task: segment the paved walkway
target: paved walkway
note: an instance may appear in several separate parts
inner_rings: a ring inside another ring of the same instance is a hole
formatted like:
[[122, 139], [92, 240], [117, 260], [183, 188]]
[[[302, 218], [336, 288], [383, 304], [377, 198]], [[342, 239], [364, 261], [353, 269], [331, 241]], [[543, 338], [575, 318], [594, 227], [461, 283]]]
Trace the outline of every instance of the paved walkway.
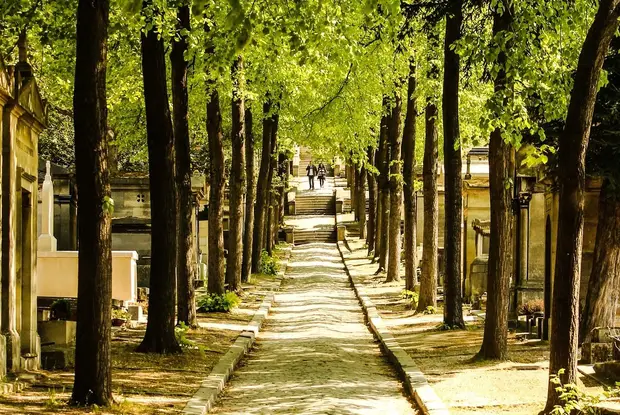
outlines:
[[237, 370], [214, 412], [220, 414], [411, 414], [416, 413], [404, 395], [402, 386], [365, 325], [360, 307], [350, 286], [335, 244], [317, 243], [294, 248], [282, 287], [276, 298], [276, 304], [248, 359]]

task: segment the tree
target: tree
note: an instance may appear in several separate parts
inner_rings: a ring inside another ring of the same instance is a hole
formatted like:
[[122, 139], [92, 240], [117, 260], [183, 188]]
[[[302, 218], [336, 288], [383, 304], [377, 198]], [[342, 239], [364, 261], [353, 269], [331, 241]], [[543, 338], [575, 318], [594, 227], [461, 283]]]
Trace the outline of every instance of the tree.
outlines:
[[237, 291], [241, 289], [241, 281], [243, 250], [242, 244], [244, 219], [243, 214], [243, 204], [245, 192], [245, 131], [245, 109], [243, 93], [243, 61], [240, 55], [233, 64], [231, 72], [233, 81], [232, 116], [232, 133], [231, 137], [232, 149], [232, 162], [230, 175], [229, 220], [229, 240], [226, 274], [226, 280], [230, 291]]
[[273, 122], [271, 114], [272, 104], [270, 97], [267, 96], [263, 105], [263, 123], [262, 146], [261, 160], [259, 174], [257, 181], [256, 202], [254, 206], [254, 229], [251, 270], [254, 274], [259, 271], [261, 253], [263, 248], [264, 240], [264, 231], [266, 219], [266, 209], [269, 189], [267, 181], [271, 162], [271, 133]]
[[106, 83], [107, 55], [107, 35], [109, 20], [109, 4], [107, 0], [79, 0], [77, 16], [77, 34], [74, 100], [75, 153], [77, 184], [80, 193], [79, 226], [78, 294], [75, 364], [75, 378], [71, 401], [79, 405], [109, 405], [112, 401], [111, 367], [110, 350], [111, 346], [112, 266], [111, 243], [111, 213], [112, 203], [107, 161], [108, 153]]
[[164, 41], [158, 34], [156, 25], [152, 22], [153, 4], [147, 0], [143, 4], [143, 12], [146, 18], [148, 30], [141, 33], [141, 45], [145, 103], [147, 124], [147, 135], [151, 205], [151, 254], [149, 308], [148, 322], [144, 339], [137, 349], [139, 352], [174, 353], [181, 350], [174, 333], [176, 288], [175, 272], [176, 262], [176, 237], [177, 207], [175, 177], [175, 145], [168, 98], [165, 61]]
[[402, 142], [403, 178], [404, 210], [404, 228], [405, 272], [406, 290], [413, 290], [417, 277], [416, 267], [417, 257], [417, 251], [416, 247], [417, 243], [417, 228], [416, 212], [417, 208], [415, 188], [416, 175], [415, 174], [415, 150], [417, 107], [416, 86], [416, 67], [413, 58], [410, 63], [408, 81], [406, 111]]
[[[374, 253], [379, 256], [379, 264], [377, 274], [386, 270], [388, 250], [388, 240], [387, 236], [389, 231], [389, 198], [390, 194], [389, 183], [389, 145], [388, 126], [391, 121], [391, 115], [386, 114], [382, 116], [381, 123], [379, 145], [377, 160], [377, 167], [379, 170], [378, 184], [379, 196], [379, 201], [377, 210], [378, 222], [377, 233], [375, 239], [375, 243], [379, 252]], [[387, 98], [384, 98], [384, 110], [388, 112]]]
[[[437, 297], [438, 251], [438, 206], [437, 183], [438, 153], [438, 129], [437, 124], [438, 110], [435, 96], [429, 96], [426, 103], [425, 114], [425, 144], [423, 166], [424, 223], [422, 266], [422, 273], [420, 281], [420, 291], [417, 311], [422, 312], [428, 307], [436, 307]], [[439, 68], [435, 62], [431, 62], [427, 77], [432, 80], [439, 77]], [[429, 35], [429, 43], [433, 49], [437, 49], [438, 36], [432, 31]]]
[[265, 239], [264, 247], [269, 255], [272, 255], [272, 250], [274, 246], [273, 232], [273, 228], [275, 221], [275, 202], [276, 196], [273, 187], [273, 178], [276, 174], [278, 157], [278, 150], [277, 135], [279, 123], [279, 105], [278, 103], [274, 106], [275, 111], [272, 117], [272, 126], [270, 130], [271, 136], [271, 153], [269, 163], [269, 169], [267, 177], [267, 213], [266, 211], [267, 218], [264, 231]]
[[241, 278], [243, 282], [248, 282], [251, 273], [254, 218], [254, 202], [256, 195], [256, 184], [254, 172], [254, 148], [253, 121], [251, 108], [245, 107], [245, 128], [246, 138], [245, 142], [246, 160], [246, 195], [245, 220], [243, 245], [244, 247], [243, 252], [242, 273]]
[[[618, 28], [620, 12], [620, 0], [601, 0], [593, 22], [589, 29], [580, 54], [566, 119], [565, 127], [559, 142], [559, 174], [558, 181], [560, 192], [557, 244], [551, 317], [550, 359], [549, 374], [556, 374], [561, 369], [566, 369], [559, 379], [564, 383], [575, 383], [577, 372], [578, 318], [579, 312], [579, 289], [583, 240], [585, 172], [585, 160], [601, 69], [611, 40]], [[544, 412], [549, 413], [560, 400], [554, 384], [550, 382], [547, 401]]]
[[[498, 359], [503, 360], [507, 358], [508, 313], [510, 280], [513, 269], [513, 239], [514, 217], [512, 209], [513, 179], [515, 172], [515, 153], [513, 147], [504, 136], [501, 127], [496, 127], [491, 134], [489, 148], [489, 171], [491, 210], [491, 225], [489, 251], [487, 291], [488, 295], [483, 342], [477, 357], [485, 359]], [[495, 98], [503, 104], [511, 90], [512, 84], [506, 64], [514, 12], [508, 1], [499, 2], [493, 13], [493, 36], [501, 46], [496, 62], [497, 74], [494, 80]]]
[[189, 112], [187, 80], [188, 64], [184, 57], [189, 47], [187, 37], [190, 30], [190, 9], [188, 3], [178, 7], [177, 16], [177, 35], [173, 40], [170, 56], [171, 66], [171, 78], [173, 109], [173, 125], [174, 129], [176, 160], [176, 183], [178, 194], [177, 266], [177, 321], [192, 327], [197, 327], [194, 282], [196, 270], [195, 266], [196, 260], [193, 237], [194, 203], [192, 199], [191, 181], [192, 177], [190, 151]]
[[358, 188], [357, 195], [357, 205], [359, 228], [359, 239], [366, 239], [366, 195], [365, 191], [366, 183], [366, 169], [365, 164], [361, 163], [359, 168], [358, 179], [356, 180], [356, 184]]
[[[376, 210], [377, 190], [374, 172], [370, 168], [366, 168], [367, 180], [369, 192], [368, 207], [367, 235], [368, 255], [374, 252], [375, 248], [375, 238], [376, 216]], [[369, 167], [374, 167], [375, 150], [371, 147], [368, 147], [367, 154], [367, 162], [369, 163]]]
[[395, 92], [395, 101], [392, 111], [388, 132], [390, 143], [389, 186], [390, 194], [388, 247], [389, 255], [386, 281], [400, 281], [401, 232], [402, 193], [403, 189], [401, 155], [402, 140], [401, 133], [401, 118], [402, 100], [399, 92]]
[[460, 66], [459, 57], [454, 48], [461, 37], [462, 15], [462, 0], [452, 1], [446, 20], [446, 26], [444, 52], [444, 73], [442, 106], [443, 114], [445, 183], [444, 187], [445, 227], [444, 243], [445, 269], [444, 296], [444, 324], [453, 328], [465, 328], [462, 307], [461, 260], [462, 188], [462, 160], [459, 127], [459, 88]]

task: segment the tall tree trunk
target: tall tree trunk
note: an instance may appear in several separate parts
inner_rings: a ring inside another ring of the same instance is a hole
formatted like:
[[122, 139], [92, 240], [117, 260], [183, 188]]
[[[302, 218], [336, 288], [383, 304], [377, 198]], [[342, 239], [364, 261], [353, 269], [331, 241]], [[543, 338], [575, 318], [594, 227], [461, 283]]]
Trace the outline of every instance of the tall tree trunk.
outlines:
[[243, 250], [242, 242], [243, 238], [244, 213], [245, 177], [245, 105], [242, 93], [243, 87], [243, 61], [240, 55], [233, 64], [231, 71], [233, 82], [232, 105], [232, 132], [231, 136], [232, 150], [230, 179], [229, 220], [228, 255], [226, 269], [226, 281], [230, 291], [241, 291], [241, 281]]
[[[369, 194], [368, 219], [367, 226], [367, 234], [368, 256], [375, 251], [375, 238], [376, 216], [376, 207], [377, 191], [376, 182], [374, 174], [371, 170], [366, 169]], [[367, 154], [368, 162], [370, 165], [374, 165], [374, 148], [368, 147]]]
[[243, 246], [244, 246], [243, 253], [242, 272], [241, 276], [242, 282], [248, 282], [251, 274], [253, 238], [254, 216], [254, 202], [256, 195], [256, 185], [254, 171], [254, 149], [253, 122], [251, 108], [245, 108], [245, 125], [246, 139], [245, 143], [246, 159], [246, 183], [245, 222]]
[[348, 162], [351, 179], [350, 192], [350, 202], [351, 210], [354, 214], [354, 221], [357, 221], [359, 219], [358, 216], [359, 213], [357, 209], [357, 180], [359, 176], [359, 171], [358, 171], [354, 162], [351, 157]]
[[401, 217], [403, 197], [402, 193], [403, 187], [401, 177], [402, 173], [401, 154], [402, 145], [401, 128], [401, 121], [402, 101], [400, 93], [395, 93], [395, 103], [392, 112], [389, 131], [390, 149], [390, 162], [389, 167], [390, 177], [389, 181], [390, 193], [390, 197], [388, 246], [389, 257], [386, 281], [400, 281], [401, 234]]
[[[502, 360], [507, 358], [507, 342], [510, 280], [513, 269], [513, 241], [514, 215], [512, 210], [513, 180], [515, 169], [514, 149], [511, 144], [505, 142], [501, 129], [497, 128], [491, 133], [489, 147], [490, 214], [491, 220], [489, 251], [487, 291], [488, 295], [483, 342], [477, 357], [488, 359], [498, 359]], [[506, 96], [509, 92], [511, 82], [507, 76], [505, 68], [507, 56], [505, 51], [500, 51], [495, 64], [498, 70], [494, 83], [495, 94], [499, 97]], [[513, 12], [506, 0], [501, 12], [494, 11], [493, 37], [512, 31]]]
[[402, 146], [403, 174], [404, 211], [405, 263], [405, 277], [407, 290], [413, 290], [416, 282], [417, 272], [416, 273], [417, 251], [417, 222], [416, 218], [415, 167], [415, 150], [417, 109], [416, 88], [416, 67], [414, 62], [412, 61], [409, 68], [406, 117], [404, 125]]
[[444, 255], [446, 263], [444, 286], [444, 324], [453, 328], [465, 328], [462, 306], [461, 258], [462, 220], [462, 162], [459, 123], [459, 85], [460, 67], [459, 56], [453, 48], [455, 43], [461, 38], [462, 12], [462, 0], [451, 1], [451, 9], [446, 19], [446, 26], [444, 52], [443, 113], [444, 141], [445, 191], [445, 216]]
[[379, 265], [377, 273], [385, 271], [387, 262], [388, 248], [389, 216], [389, 198], [390, 194], [389, 187], [389, 155], [388, 150], [389, 146], [388, 139], [388, 125], [391, 121], [391, 116], [387, 114], [387, 100], [385, 97], [383, 108], [386, 113], [382, 118], [380, 134], [379, 153], [377, 167], [379, 170], [378, 185], [380, 201], [378, 210], [379, 220], [379, 226], [375, 242], [378, 246], [379, 250], [378, 254], [379, 260]]
[[263, 123], [262, 146], [261, 160], [259, 174], [257, 181], [256, 202], [254, 206], [254, 231], [252, 251], [252, 258], [251, 269], [252, 273], [258, 272], [260, 265], [260, 258], [264, 243], [264, 230], [266, 219], [266, 210], [268, 199], [268, 183], [267, 179], [271, 163], [271, 131], [273, 127], [273, 122], [271, 113], [272, 107], [271, 99], [267, 97], [263, 105]]
[[170, 55], [171, 67], [171, 77], [173, 108], [173, 121], [176, 157], [176, 182], [178, 194], [178, 206], [177, 259], [177, 321], [192, 327], [197, 327], [194, 282], [196, 270], [196, 256], [193, 238], [193, 225], [194, 214], [191, 183], [190, 139], [188, 121], [189, 115], [187, 81], [188, 65], [183, 54], [188, 50], [187, 33], [190, 29], [190, 12], [188, 4], [179, 7], [177, 14], [177, 29], [179, 36], [174, 38]]
[[357, 177], [356, 183], [358, 187], [357, 196], [357, 208], [358, 212], [359, 232], [359, 239], [366, 239], [366, 196], [365, 192], [366, 172], [366, 167], [361, 163], [359, 170], [358, 179]]
[[581, 315], [580, 330], [580, 342], [590, 341], [592, 330], [597, 327], [614, 327], [620, 289], [620, 197], [614, 193], [613, 185], [605, 178], [599, 197], [599, 212], [593, 265], [588, 284], [588, 289], [584, 309]]
[[277, 158], [278, 152], [277, 139], [277, 135], [279, 120], [279, 116], [277, 111], [279, 108], [279, 104], [276, 104], [276, 113], [273, 115], [271, 133], [271, 145], [270, 143], [271, 150], [270, 165], [267, 182], [268, 196], [268, 213], [267, 211], [268, 218], [266, 226], [266, 239], [265, 248], [270, 256], [272, 254], [272, 250], [274, 246], [273, 235], [272, 230], [274, 221], [275, 203], [276, 198], [273, 189], [273, 177], [276, 173], [277, 167]]
[[[585, 174], [585, 158], [601, 69], [611, 40], [618, 28], [620, 11], [618, 6], [620, 0], [600, 0], [598, 11], [590, 28], [581, 51], [566, 120], [565, 128], [560, 138], [559, 165], [559, 182], [560, 188], [559, 215], [556, 258], [553, 289], [552, 318], [550, 354], [550, 374], [556, 374], [561, 367], [567, 369], [560, 378], [564, 383], [575, 382], [577, 370], [578, 317], [579, 309], [579, 292], [583, 238], [583, 221]], [[555, 386], [549, 382], [548, 398], [545, 411], [551, 411], [559, 399]]]
[[207, 129], [209, 146], [210, 162], [209, 168], [210, 172], [210, 188], [208, 218], [208, 293], [223, 294], [225, 291], [223, 221], [224, 190], [225, 186], [223, 139], [219, 95], [214, 83], [209, 81], [207, 85], [208, 90], [207, 115]]
[[433, 98], [428, 98], [425, 113], [425, 127], [426, 133], [423, 166], [424, 224], [423, 242], [422, 271], [420, 282], [420, 290], [417, 311], [423, 312], [428, 307], [436, 307], [437, 303], [438, 250], [438, 205], [437, 182], [438, 152], [438, 133], [437, 124], [438, 110]]
[[[149, 161], [149, 173], [151, 208], [151, 254], [149, 308], [148, 322], [144, 339], [137, 349], [139, 352], [172, 353], [181, 351], [174, 332], [175, 320], [176, 280], [175, 276], [176, 262], [176, 233], [177, 213], [174, 135], [168, 99], [164, 44], [154, 24], [149, 31], [141, 34], [142, 63], [147, 129], [147, 138]], [[148, 8], [153, 4], [146, 0], [143, 7]]]
[[111, 297], [112, 275], [111, 236], [111, 212], [106, 209], [104, 199], [111, 195], [107, 162], [108, 156], [106, 82], [107, 54], [107, 32], [109, 21], [109, 2], [105, 0], [80, 0], [77, 13], [77, 36], [74, 99], [75, 155], [78, 191], [80, 195], [79, 220], [79, 237], [77, 327], [75, 361], [75, 377], [71, 401], [79, 405], [109, 405], [112, 401], [110, 345], [111, 339]]

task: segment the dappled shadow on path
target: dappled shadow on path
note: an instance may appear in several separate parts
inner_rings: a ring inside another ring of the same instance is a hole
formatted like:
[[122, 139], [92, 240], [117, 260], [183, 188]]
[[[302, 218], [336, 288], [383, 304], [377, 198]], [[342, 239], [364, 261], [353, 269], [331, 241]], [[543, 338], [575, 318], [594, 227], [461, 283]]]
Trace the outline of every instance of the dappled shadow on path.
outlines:
[[264, 331], [259, 335], [255, 349], [235, 374], [220, 403], [213, 412], [221, 414], [263, 414], [272, 413], [295, 414], [372, 414], [378, 413], [403, 414], [416, 413], [404, 395], [402, 386], [394, 374], [394, 370], [386, 361], [364, 324], [363, 315], [350, 286], [334, 244], [310, 244], [301, 249], [295, 248], [286, 273], [286, 277]]

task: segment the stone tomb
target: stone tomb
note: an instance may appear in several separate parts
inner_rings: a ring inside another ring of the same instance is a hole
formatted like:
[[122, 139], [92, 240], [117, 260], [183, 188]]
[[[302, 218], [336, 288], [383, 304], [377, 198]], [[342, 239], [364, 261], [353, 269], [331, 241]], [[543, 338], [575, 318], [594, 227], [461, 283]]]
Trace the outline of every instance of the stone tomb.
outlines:
[[21, 36], [19, 43], [19, 61], [15, 66], [4, 68], [0, 59], [0, 110], [2, 114], [0, 125], [2, 144], [2, 185], [1, 212], [2, 220], [1, 268], [0, 345], [0, 376], [4, 376], [8, 371], [15, 372], [26, 369], [37, 369], [40, 363], [40, 341], [37, 332], [36, 287], [35, 277], [37, 242], [36, 234], [37, 214], [37, 193], [38, 137], [45, 127], [46, 117], [46, 105], [42, 99], [27, 58], [25, 36]]

